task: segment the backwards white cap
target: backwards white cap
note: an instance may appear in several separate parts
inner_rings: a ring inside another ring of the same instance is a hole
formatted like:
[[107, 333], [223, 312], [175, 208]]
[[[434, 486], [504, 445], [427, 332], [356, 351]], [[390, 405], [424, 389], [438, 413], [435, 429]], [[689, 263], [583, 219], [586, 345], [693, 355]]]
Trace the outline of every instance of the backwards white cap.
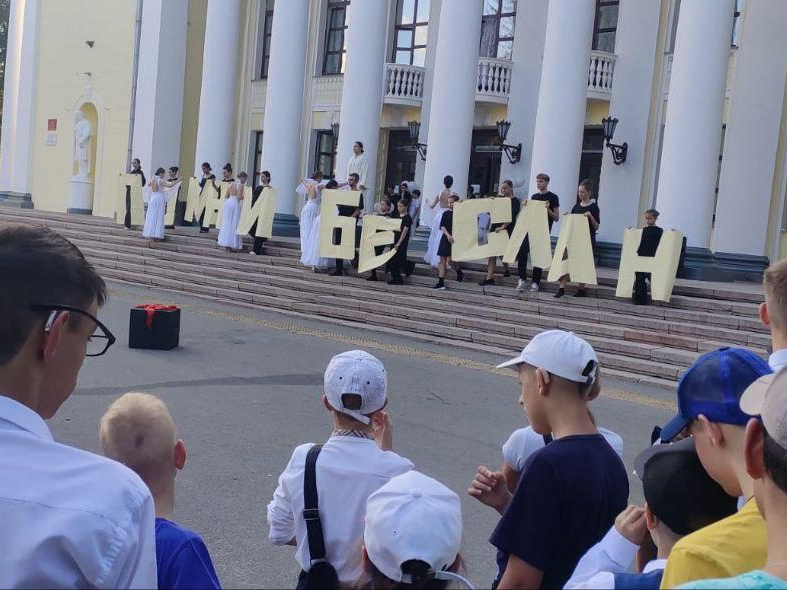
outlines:
[[[381, 361], [368, 353], [360, 350], [353, 350], [334, 356], [331, 360], [324, 374], [324, 392], [331, 406], [339, 412], [349, 416], [364, 424], [369, 424], [370, 420], [366, 415], [371, 414], [385, 407], [387, 396], [387, 373]], [[355, 394], [360, 396], [362, 401], [360, 409], [354, 410], [345, 408], [342, 402], [342, 394]]]
[[538, 334], [530, 341], [519, 356], [499, 365], [498, 368], [516, 367], [521, 364], [525, 363], [536, 368], [540, 368], [550, 373], [574, 382], [591, 384], [596, 378], [598, 367], [598, 358], [592, 346], [571, 332], [559, 330], [549, 330]]
[[445, 570], [453, 564], [460, 549], [462, 534], [462, 520], [460, 499], [456, 494], [438, 481], [414, 470], [393, 478], [369, 497], [367, 502], [364, 542], [368, 558], [381, 573], [395, 582], [409, 583], [408, 576], [403, 573], [402, 565], [411, 560], [427, 562], [438, 579], [461, 578]]

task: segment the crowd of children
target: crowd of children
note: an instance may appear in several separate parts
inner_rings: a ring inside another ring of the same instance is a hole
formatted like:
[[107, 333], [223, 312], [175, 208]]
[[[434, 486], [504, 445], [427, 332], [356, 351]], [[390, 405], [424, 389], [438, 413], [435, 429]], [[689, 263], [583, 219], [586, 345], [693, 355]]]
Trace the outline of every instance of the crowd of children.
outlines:
[[[631, 506], [620, 436], [597, 426], [589, 407], [602, 392], [600, 362], [591, 345], [572, 333], [554, 329], [536, 335], [518, 356], [498, 366], [516, 372], [520, 386], [519, 402], [529, 423], [504, 444], [502, 470], [479, 466], [466, 493], [501, 514], [489, 540], [498, 553], [498, 574], [490, 586], [500, 588], [787, 588], [787, 371], [787, 260], [766, 270], [760, 317], [771, 333], [774, 352], [767, 361], [742, 348], [722, 348], [700, 356], [676, 387], [676, 416], [661, 429], [657, 445], [642, 439], [634, 466], [645, 494], [645, 506]], [[0, 587], [219, 588], [220, 582], [201, 536], [175, 522], [175, 476], [186, 464], [186, 448], [163, 401], [149, 394], [129, 393], [112, 402], [99, 423], [102, 457], [55, 442], [44, 420], [52, 417], [74, 389], [85, 354], [100, 355], [114, 342], [110, 332], [95, 317], [106, 296], [106, 287], [75, 246], [49, 229], [13, 227], [0, 230], [0, 276], [10, 278], [0, 297], [0, 485]], [[469, 587], [463, 576], [461, 504], [457, 493], [419, 471], [394, 449], [388, 405], [388, 374], [380, 359], [357, 349], [335, 356], [326, 367], [320, 402], [330, 417], [332, 433], [326, 442], [295, 447], [267, 509], [270, 541], [296, 547], [293, 585], [299, 588], [443, 588], [450, 584]], [[443, 237], [450, 237], [450, 216], [441, 222]], [[407, 216], [405, 201], [399, 200], [400, 215]], [[58, 303], [41, 303], [57, 292]]]

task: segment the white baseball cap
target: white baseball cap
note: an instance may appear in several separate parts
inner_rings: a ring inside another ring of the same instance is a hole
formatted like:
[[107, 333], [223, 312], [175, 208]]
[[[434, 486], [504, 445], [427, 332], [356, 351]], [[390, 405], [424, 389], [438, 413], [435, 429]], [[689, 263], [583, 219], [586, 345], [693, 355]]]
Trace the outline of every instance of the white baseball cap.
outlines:
[[366, 552], [370, 561], [383, 575], [395, 582], [411, 583], [402, 570], [402, 565], [411, 560], [419, 560], [428, 564], [438, 580], [457, 577], [446, 570], [455, 562], [460, 548], [462, 535], [462, 519], [460, 499], [456, 494], [441, 483], [414, 470], [393, 478], [369, 497], [367, 502], [364, 541]]
[[571, 332], [559, 330], [549, 330], [538, 334], [530, 341], [519, 356], [497, 366], [497, 368], [517, 367], [524, 363], [544, 370], [551, 374], [579, 383], [592, 383], [596, 378], [598, 367], [598, 358], [592, 346]]
[[787, 449], [787, 397], [784, 392], [787, 387], [787, 369], [783, 369], [779, 373], [766, 375], [753, 382], [745, 391], [740, 400], [740, 407], [743, 412], [752, 416], [760, 416], [762, 423], [769, 435], [780, 447]]
[[[387, 373], [381, 361], [367, 352], [359, 350], [353, 350], [334, 356], [329, 363], [324, 374], [324, 392], [331, 406], [339, 412], [349, 416], [364, 424], [369, 424], [370, 420], [367, 416], [385, 407], [387, 398]], [[354, 410], [345, 408], [342, 401], [342, 394], [355, 394], [360, 396], [362, 401], [360, 409]]]

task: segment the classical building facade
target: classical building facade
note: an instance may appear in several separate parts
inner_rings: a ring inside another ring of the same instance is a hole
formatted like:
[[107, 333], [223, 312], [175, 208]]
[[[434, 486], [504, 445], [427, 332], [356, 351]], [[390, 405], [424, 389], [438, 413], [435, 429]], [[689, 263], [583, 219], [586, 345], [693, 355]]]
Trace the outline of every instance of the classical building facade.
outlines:
[[[250, 174], [269, 169], [278, 192], [277, 214], [283, 227], [298, 211], [296, 182], [316, 169], [343, 180], [354, 141], [363, 141], [369, 161], [367, 203], [379, 198], [385, 186], [413, 180], [427, 197], [436, 194], [446, 173], [454, 176], [456, 192], [496, 193], [501, 179], [512, 179], [521, 198], [534, 191], [534, 174], [546, 171], [566, 210], [573, 201], [579, 178], [594, 179], [601, 216], [602, 258], [613, 259], [624, 228], [637, 225], [645, 208], [659, 208], [662, 226], [685, 232], [691, 261], [737, 276], [752, 276], [769, 261], [787, 255], [785, 196], [787, 182], [785, 81], [787, 74], [787, 3], [781, 0], [121, 0], [55, 2], [12, 0], [0, 163], [0, 199], [56, 211], [68, 211], [74, 163], [74, 110], [81, 110], [92, 126], [93, 215], [114, 216], [117, 174], [138, 156], [147, 175], [158, 166], [179, 165], [186, 174], [198, 173], [203, 160], [217, 170], [227, 161]], [[602, 118], [619, 119], [612, 144], [628, 144], [625, 162], [617, 165], [604, 141]], [[501, 149], [497, 121], [510, 122], [505, 144], [522, 150]], [[424, 160], [413, 143], [423, 144]]]

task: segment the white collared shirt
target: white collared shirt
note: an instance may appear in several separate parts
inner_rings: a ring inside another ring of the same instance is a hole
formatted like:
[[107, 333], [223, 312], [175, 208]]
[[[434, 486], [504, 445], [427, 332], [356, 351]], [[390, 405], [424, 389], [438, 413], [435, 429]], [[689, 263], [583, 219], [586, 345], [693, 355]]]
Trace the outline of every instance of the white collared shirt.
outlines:
[[[345, 436], [332, 436], [323, 446], [317, 462], [318, 501], [325, 542], [327, 560], [333, 565], [341, 582], [355, 582], [363, 576], [362, 549], [366, 504], [368, 497], [393, 477], [412, 470], [414, 464], [397, 454], [380, 450], [374, 440]], [[306, 525], [302, 515], [304, 507], [303, 489], [305, 458], [312, 444], [305, 444], [296, 448], [287, 466], [279, 479], [279, 484], [268, 507], [269, 539], [277, 545], [283, 545], [295, 538], [297, 543], [296, 561], [305, 572], [311, 567]]]
[[[625, 539], [613, 525], [603, 539], [589, 550], [579, 561], [571, 577], [563, 588], [570, 589], [582, 589], [615, 590], [615, 574], [627, 572], [635, 559], [639, 547]], [[643, 574], [665, 569], [667, 559], [657, 559], [649, 562], [643, 569]]]
[[367, 183], [366, 185], [368, 173], [368, 160], [364, 151], [358, 155], [353, 154], [348, 161], [347, 170], [347, 179], [353, 173], [358, 174], [359, 178], [358, 186], [368, 189]]
[[774, 373], [779, 372], [783, 367], [787, 366], [787, 348], [775, 351], [769, 356], [768, 363], [770, 367]]
[[155, 545], [155, 509], [149, 490], [135, 473], [118, 463], [91, 453], [55, 442], [44, 420], [31, 409], [7, 397], [0, 396], [0, 587], [125, 588], [157, 588]]

